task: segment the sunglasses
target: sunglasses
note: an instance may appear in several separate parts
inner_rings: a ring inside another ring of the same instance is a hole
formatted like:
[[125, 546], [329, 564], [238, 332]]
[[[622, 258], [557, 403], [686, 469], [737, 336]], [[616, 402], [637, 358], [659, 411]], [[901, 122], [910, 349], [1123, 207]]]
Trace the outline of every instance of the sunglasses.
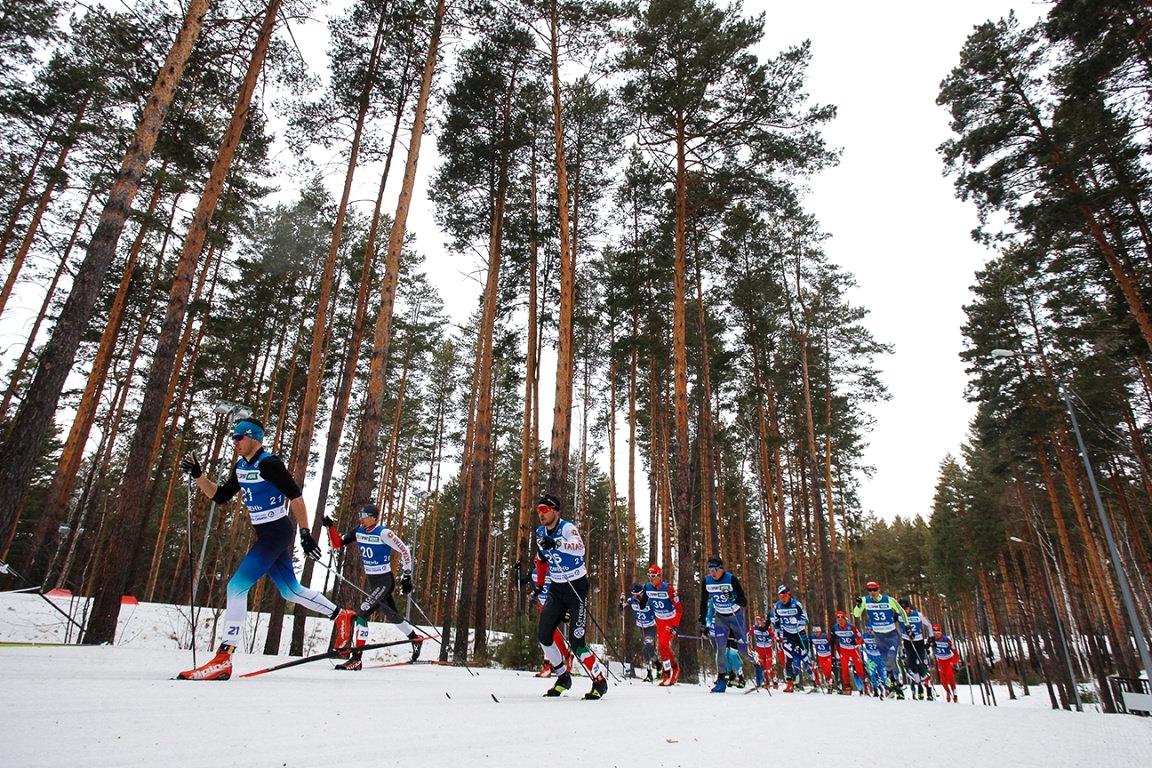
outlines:
[[240, 434], [231, 434], [231, 438], [233, 442], [237, 443], [246, 438], [248, 435]]

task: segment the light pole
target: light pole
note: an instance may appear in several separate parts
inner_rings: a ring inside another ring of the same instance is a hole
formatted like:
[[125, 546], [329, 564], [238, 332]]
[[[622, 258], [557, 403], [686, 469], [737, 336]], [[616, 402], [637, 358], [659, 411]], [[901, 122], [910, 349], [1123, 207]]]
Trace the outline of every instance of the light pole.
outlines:
[[1055, 600], [1053, 587], [1047, 561], [1047, 553], [1042, 547], [1014, 536], [1009, 536], [1009, 541], [1034, 547], [1039, 550], [1039, 557], [1044, 578], [1045, 590], [1056, 627], [1061, 651], [1069, 686], [1073, 695], [1077, 711], [1083, 712], [1082, 703], [1072, 665], [1065, 630]]
[[[191, 593], [190, 602], [194, 606], [198, 589], [210, 533], [217, 504], [213, 499], [210, 504], [203, 537], [201, 550], [196, 564]], [[243, 405], [228, 401], [218, 401], [213, 409], [214, 414], [225, 417], [226, 422], [251, 417], [252, 410]], [[228, 464], [222, 460], [220, 465], [217, 480], [218, 485], [227, 479], [228, 469]], [[187, 525], [191, 527], [192, 521], [188, 520]]]
[[[1102, 502], [1098, 487], [1067, 387], [1060, 383], [1056, 382], [1073, 430], [1087, 475], [1094, 502], [1110, 553], [1111, 561], [1120, 589], [1122, 600], [1136, 643], [1139, 654], [1148, 679], [1152, 681], [1152, 660], [1139, 617], [1136, 611], [1127, 576], [1116, 546], [1109, 517]], [[1020, 357], [1032, 357], [1034, 353], [1003, 349], [992, 349], [991, 356], [995, 358]]]

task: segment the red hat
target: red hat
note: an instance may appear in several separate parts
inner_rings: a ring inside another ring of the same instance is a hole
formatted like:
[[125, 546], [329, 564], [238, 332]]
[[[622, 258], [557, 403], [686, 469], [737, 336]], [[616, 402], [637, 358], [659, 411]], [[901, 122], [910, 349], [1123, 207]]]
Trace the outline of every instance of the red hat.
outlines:
[[648, 571], [648, 575], [660, 576], [662, 572], [660, 566], [654, 563], [649, 566]]
[[880, 587], [879, 583], [875, 580], [871, 580], [866, 583], [866, 589], [868, 590], [879, 589]]
[[937, 624], [932, 627], [933, 632], [943, 632], [943, 626], [939, 624]]
[[846, 619], [847, 617], [846, 613], [842, 610], [838, 610], [836, 613], [836, 618], [839, 619]]

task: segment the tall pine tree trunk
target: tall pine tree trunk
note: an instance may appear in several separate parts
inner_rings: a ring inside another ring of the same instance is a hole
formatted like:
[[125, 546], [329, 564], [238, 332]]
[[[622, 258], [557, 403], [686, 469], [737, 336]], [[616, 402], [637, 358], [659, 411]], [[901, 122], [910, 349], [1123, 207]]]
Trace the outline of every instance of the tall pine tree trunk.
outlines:
[[117, 244], [157, 138], [189, 57], [202, 29], [203, 21], [211, 0], [190, 0], [183, 24], [157, 76], [88, 248], [87, 254], [75, 277], [72, 289], [42, 355], [34, 380], [14, 419], [10, 435], [0, 447], [0, 531], [8, 530], [25, 490], [51, 424], [64, 383], [71, 369], [82, 335], [87, 331], [104, 278], [114, 258]]
[[359, 442], [356, 449], [358, 457], [351, 490], [351, 503], [359, 504], [373, 498], [373, 484], [378, 457], [386, 368], [391, 340], [391, 329], [401, 258], [422, 140], [426, 122], [428, 104], [437, 63], [440, 39], [445, 13], [445, 0], [438, 0], [413, 121], [412, 132], [401, 189], [389, 238], [384, 277], [371, 354], [368, 387], [363, 409]]
[[139, 494], [139, 481], [151, 477], [156, 449], [155, 433], [160, 420], [181, 326], [186, 314], [193, 273], [246, 122], [250, 103], [274, 28], [281, 0], [270, 0], [229, 125], [213, 165], [207, 185], [191, 221], [177, 265], [169, 297], [168, 307], [159, 333], [135, 431], [130, 446], [120, 493], [117, 531], [123, 534], [114, 537], [103, 560], [99, 565], [91, 617], [84, 641], [87, 645], [113, 642], [120, 602], [127, 576], [124, 565], [131, 561], [148, 516]]

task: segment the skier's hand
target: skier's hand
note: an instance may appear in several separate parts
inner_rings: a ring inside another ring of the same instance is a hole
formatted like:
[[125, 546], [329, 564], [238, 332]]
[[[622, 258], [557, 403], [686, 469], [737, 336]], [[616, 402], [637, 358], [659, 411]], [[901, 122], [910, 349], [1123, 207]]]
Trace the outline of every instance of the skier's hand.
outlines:
[[300, 542], [305, 556], [314, 560], [318, 560], [322, 557], [322, 552], [320, 547], [307, 528], [300, 528]]
[[539, 547], [544, 550], [550, 550], [556, 548], [556, 543], [554, 539], [547, 536], [542, 536], [539, 541]]
[[322, 525], [327, 528], [331, 528], [335, 526], [335, 522], [332, 518], [325, 514], [322, 519]]
[[702, 636], [705, 636], [709, 634], [709, 629], [706, 623], [700, 622], [698, 625], [699, 634]]
[[412, 593], [414, 589], [410, 571], [405, 570], [401, 574], [400, 582], [402, 594], [407, 595]]
[[182, 460], [180, 464], [180, 469], [194, 479], [200, 478], [203, 472], [202, 468], [197, 458], [191, 454], [187, 454]]
[[857, 602], [858, 606], [862, 608], [863, 607], [864, 607], [866, 601], [864, 596], [859, 596]]

